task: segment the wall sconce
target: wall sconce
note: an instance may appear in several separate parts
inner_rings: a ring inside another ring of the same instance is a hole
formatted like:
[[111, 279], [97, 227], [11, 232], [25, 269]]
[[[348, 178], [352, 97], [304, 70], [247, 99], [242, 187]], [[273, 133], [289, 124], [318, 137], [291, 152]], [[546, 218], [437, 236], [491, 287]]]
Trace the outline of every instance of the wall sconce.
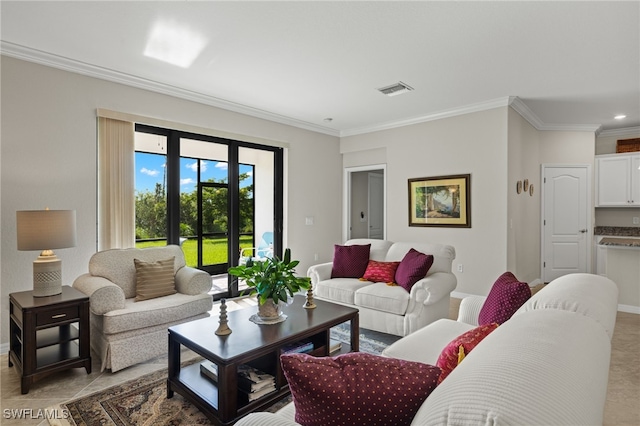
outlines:
[[17, 233], [17, 248], [21, 251], [43, 250], [33, 264], [33, 297], [42, 297], [60, 294], [62, 284], [61, 261], [51, 250], [74, 247], [76, 244], [76, 210], [51, 210], [16, 211]]

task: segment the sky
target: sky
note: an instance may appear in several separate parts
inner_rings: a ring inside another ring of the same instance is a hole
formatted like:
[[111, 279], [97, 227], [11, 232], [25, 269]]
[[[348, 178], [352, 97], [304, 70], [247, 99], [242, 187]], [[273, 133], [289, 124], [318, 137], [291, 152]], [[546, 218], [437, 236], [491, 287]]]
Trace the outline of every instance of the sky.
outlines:
[[[135, 186], [136, 192], [140, 193], [145, 191], [154, 192], [156, 183], [163, 183], [165, 176], [165, 166], [166, 158], [164, 155], [135, 152]], [[182, 192], [190, 192], [196, 189], [197, 179], [197, 160], [189, 158], [181, 158], [180, 163], [180, 186]], [[201, 181], [206, 181], [214, 178], [216, 182], [227, 178], [227, 163], [207, 160], [201, 162]], [[247, 172], [251, 167], [241, 165], [240, 172]], [[252, 183], [244, 181], [242, 186]]]

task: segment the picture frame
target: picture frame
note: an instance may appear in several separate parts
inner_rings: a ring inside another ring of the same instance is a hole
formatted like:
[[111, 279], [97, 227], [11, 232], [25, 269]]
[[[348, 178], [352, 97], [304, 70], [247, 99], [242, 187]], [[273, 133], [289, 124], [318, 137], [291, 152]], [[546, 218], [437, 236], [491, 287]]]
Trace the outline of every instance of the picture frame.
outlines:
[[428, 227], [450, 227], [471, 228], [470, 174], [455, 175], [427, 177], [408, 179], [408, 194], [409, 226]]

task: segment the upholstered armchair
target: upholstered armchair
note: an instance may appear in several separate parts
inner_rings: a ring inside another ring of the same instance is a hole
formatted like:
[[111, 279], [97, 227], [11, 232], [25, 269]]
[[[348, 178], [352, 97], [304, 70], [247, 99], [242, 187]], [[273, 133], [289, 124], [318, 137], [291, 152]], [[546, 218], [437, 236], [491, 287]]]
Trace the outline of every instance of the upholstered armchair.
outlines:
[[101, 358], [101, 370], [109, 369], [113, 372], [167, 353], [167, 330], [170, 326], [208, 316], [212, 306], [212, 296], [208, 294], [213, 283], [208, 273], [186, 266], [182, 249], [176, 245], [142, 249], [115, 249], [94, 253], [89, 262], [89, 271], [76, 279], [72, 286], [90, 296], [90, 311], [91, 347]]

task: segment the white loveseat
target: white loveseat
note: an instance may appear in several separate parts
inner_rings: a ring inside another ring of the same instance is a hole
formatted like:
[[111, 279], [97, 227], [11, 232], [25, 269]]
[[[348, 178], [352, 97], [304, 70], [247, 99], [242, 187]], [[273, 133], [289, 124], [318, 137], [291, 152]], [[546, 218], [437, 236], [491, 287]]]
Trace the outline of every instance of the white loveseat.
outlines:
[[[91, 347], [101, 358], [101, 370], [107, 368], [114, 372], [135, 364], [167, 353], [168, 340], [166, 331], [170, 326], [208, 316], [213, 304], [212, 296], [208, 294], [212, 286], [211, 276], [203, 271], [186, 266], [182, 249], [176, 245], [139, 249], [114, 249], [95, 253], [91, 258], [89, 264], [89, 272], [80, 276], [74, 281], [73, 286], [90, 297], [90, 313]], [[136, 271], [134, 259], [150, 262], [164, 260], [174, 256], [175, 284], [177, 293], [147, 300], [135, 301], [136, 293]]]
[[[602, 424], [606, 397], [612, 338], [616, 318], [618, 290], [614, 282], [602, 276], [587, 274], [572, 274], [554, 280], [529, 300], [508, 320], [479, 343], [427, 398], [418, 411], [411, 424], [416, 426], [423, 425], [590, 425]], [[442, 349], [455, 338], [476, 325], [447, 319], [441, 319], [387, 347], [382, 355], [435, 365]], [[253, 413], [238, 422], [236, 426], [294, 426], [295, 404], [291, 403], [276, 413]], [[460, 318], [475, 320], [484, 299], [475, 297], [462, 300]]]
[[402, 336], [409, 334], [440, 318], [449, 317], [450, 293], [456, 288], [457, 280], [452, 271], [452, 262], [455, 257], [455, 250], [452, 246], [439, 244], [402, 242], [393, 242], [385, 240], [365, 239], [351, 239], [344, 245], [362, 245], [371, 244], [370, 259], [378, 261], [401, 261], [411, 248], [423, 253], [434, 255], [434, 261], [426, 276], [413, 285], [410, 292], [399, 286], [390, 286], [385, 283], [374, 283], [353, 278], [331, 278], [332, 262], [311, 266], [306, 274], [311, 278], [314, 296], [319, 299], [358, 308], [360, 327], [382, 332]]

